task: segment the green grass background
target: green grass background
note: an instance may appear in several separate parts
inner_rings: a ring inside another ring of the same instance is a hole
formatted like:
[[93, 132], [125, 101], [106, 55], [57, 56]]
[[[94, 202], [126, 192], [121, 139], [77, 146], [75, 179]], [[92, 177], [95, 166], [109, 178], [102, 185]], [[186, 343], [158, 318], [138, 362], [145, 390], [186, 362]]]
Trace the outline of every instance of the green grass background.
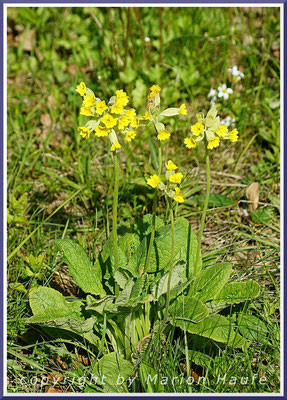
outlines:
[[[8, 226], [8, 388], [10, 392], [45, 392], [46, 388], [18, 384], [16, 379], [24, 375], [28, 377], [42, 368], [54, 375], [63, 369], [57, 355], [67, 359], [68, 370], [79, 376], [86, 367], [77, 354], [79, 347], [56, 342], [39, 330], [28, 328], [23, 321], [31, 314], [27, 294], [30, 288], [39, 284], [60, 288], [65, 295], [76, 295], [75, 289], [62, 265], [57, 262], [53, 242], [55, 238], [68, 237], [77, 239], [93, 259], [111, 230], [112, 165], [105, 140], [94, 139], [86, 141], [79, 137], [77, 128], [84, 119], [78, 115], [82, 99], [75, 93], [75, 86], [83, 80], [100, 97], [107, 100], [120, 87], [127, 92], [139, 113], [144, 113], [148, 88], [155, 83], [162, 86], [162, 107], [177, 107], [185, 101], [188, 109], [188, 119], [171, 119], [168, 126], [173, 135], [163, 153], [191, 175], [183, 188], [188, 201], [178, 208], [177, 214], [187, 217], [197, 233], [201, 210], [205, 179], [203, 150], [199, 148], [190, 152], [182, 145], [197, 112], [207, 111], [210, 106], [207, 96], [211, 87], [216, 88], [223, 83], [231, 85], [227, 68], [237, 65], [245, 74], [244, 79], [232, 86], [234, 92], [227, 101], [218, 103], [220, 117], [230, 116], [235, 119], [240, 139], [235, 145], [225, 144], [213, 152], [211, 158], [213, 203], [208, 211], [203, 243], [205, 262], [210, 259], [229, 260], [234, 263], [234, 279], [251, 277], [260, 283], [262, 290], [259, 300], [247, 305], [249, 311], [263, 320], [267, 328], [262, 337], [256, 337], [246, 353], [228, 349], [221, 351], [213, 370], [200, 372], [211, 378], [205, 387], [193, 387], [192, 391], [213, 392], [279, 392], [279, 325], [280, 311], [279, 292], [280, 174], [280, 23], [279, 8], [211, 7], [128, 8], [8, 7], [8, 48], [7, 61], [8, 113], [7, 117], [8, 165], [8, 208], [12, 218]], [[133, 146], [121, 159], [119, 206], [119, 220], [132, 220], [151, 210], [152, 192], [144, 182], [145, 174], [152, 172], [155, 161], [154, 134], [151, 127], [141, 131]], [[216, 385], [211, 376], [245, 375], [246, 371], [268, 377], [265, 385], [234, 386], [225, 384]], [[167, 350], [162, 369], [170, 374], [181, 374], [182, 355], [179, 344]], [[260, 184], [260, 204], [255, 213], [250, 213], [246, 201], [246, 189], [254, 180]], [[76, 392], [84, 390], [78, 385], [71, 382], [60, 390]], [[157, 213], [164, 218], [165, 204], [160, 202]], [[188, 389], [170, 385], [166, 391], [174, 392]], [[22, 195], [27, 196], [27, 205], [24, 198], [22, 206], [17, 201]], [[85, 354], [92, 357], [92, 350], [87, 348]], [[66, 352], [73, 358], [68, 360]]]

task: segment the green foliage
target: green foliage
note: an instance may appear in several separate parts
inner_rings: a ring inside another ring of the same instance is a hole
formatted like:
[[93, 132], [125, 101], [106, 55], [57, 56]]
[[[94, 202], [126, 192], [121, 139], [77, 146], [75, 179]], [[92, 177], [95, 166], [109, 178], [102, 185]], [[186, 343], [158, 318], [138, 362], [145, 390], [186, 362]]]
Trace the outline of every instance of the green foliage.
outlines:
[[103, 297], [106, 294], [102, 286], [101, 281], [101, 271], [97, 264], [93, 267], [89, 259], [84, 251], [80, 245], [68, 239], [64, 239], [60, 240], [56, 240], [55, 244], [59, 250], [63, 251], [64, 260], [67, 264], [71, 275], [77, 284], [85, 293], [89, 293]]
[[[134, 231], [127, 225], [119, 227], [120, 247], [125, 261], [116, 272], [107, 268], [105, 272], [93, 270], [88, 257], [81, 246], [70, 240], [64, 239], [56, 241], [57, 248], [62, 250], [71, 275], [79, 286], [88, 294], [86, 299], [67, 299], [54, 289], [43, 287], [31, 290], [29, 297], [31, 309], [34, 315], [26, 321], [31, 324], [38, 324], [54, 329], [57, 334], [62, 331], [72, 332], [88, 341], [97, 347], [101, 346], [101, 332], [105, 332], [113, 344], [114, 352], [104, 355], [94, 367], [95, 373], [99, 375], [103, 372], [106, 377], [106, 384], [98, 386], [89, 385], [87, 391], [127, 391], [126, 385], [116, 386], [116, 379], [120, 372], [126, 377], [132, 374], [131, 355], [141, 342], [146, 340], [143, 336], [147, 333], [150, 338], [145, 347], [145, 351], [153, 342], [154, 336], [159, 329], [170, 330], [173, 325], [197, 337], [201, 337], [236, 348], [246, 346], [248, 341], [236, 331], [236, 324], [211, 308], [210, 303], [223, 302], [225, 309], [229, 305], [252, 299], [259, 295], [259, 285], [253, 281], [243, 282], [233, 282], [226, 285], [231, 272], [231, 263], [221, 263], [199, 270], [196, 277], [186, 262], [191, 258], [185, 252], [196, 253], [196, 243], [187, 221], [183, 217], [176, 220], [175, 229], [177, 237], [176, 264], [172, 273], [171, 297], [172, 301], [169, 310], [169, 323], [165, 328], [160, 322], [165, 309], [165, 302], [161, 301], [167, 292], [168, 271], [165, 271], [169, 261], [171, 225], [164, 225], [158, 218], [154, 254], [151, 263], [151, 272], [138, 274], [134, 277], [128, 273], [130, 262], [134, 257], [145, 259], [152, 220], [148, 215], [136, 223]], [[98, 269], [105, 268], [106, 263], [112, 259], [113, 249], [112, 243], [109, 238], [98, 258], [102, 261], [96, 263]], [[145, 376], [151, 368], [142, 361], [139, 365], [141, 378]], [[241, 333], [247, 332], [242, 324], [238, 327]], [[119, 293], [115, 288], [118, 281]], [[188, 291], [192, 284], [191, 295]], [[251, 337], [248, 330], [247, 339]], [[105, 286], [108, 292], [102, 291]]]

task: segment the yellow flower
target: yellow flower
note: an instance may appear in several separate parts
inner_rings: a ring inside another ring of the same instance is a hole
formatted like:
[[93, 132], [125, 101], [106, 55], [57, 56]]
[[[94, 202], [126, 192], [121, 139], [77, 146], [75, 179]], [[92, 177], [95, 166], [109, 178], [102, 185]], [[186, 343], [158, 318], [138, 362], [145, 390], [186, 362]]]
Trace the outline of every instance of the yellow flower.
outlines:
[[175, 189], [175, 194], [173, 198], [176, 202], [182, 203], [184, 202], [184, 198], [181, 192], [180, 193], [180, 189], [181, 188], [177, 187]]
[[170, 159], [165, 165], [167, 170], [176, 170], [178, 168]]
[[151, 120], [151, 114], [148, 112], [147, 112], [143, 115], [145, 116], [140, 117], [140, 120]]
[[116, 102], [119, 102], [122, 106], [126, 106], [128, 104], [129, 100], [129, 98], [125, 92], [121, 89], [122, 90], [117, 90], [116, 93]]
[[122, 146], [117, 142], [116, 142], [113, 144], [112, 145], [110, 149], [112, 152], [118, 150], [122, 148]]
[[221, 125], [217, 128], [216, 133], [219, 137], [223, 137], [227, 136], [228, 132], [228, 129], [226, 125]]
[[92, 106], [96, 104], [96, 99], [94, 94], [92, 92], [91, 94], [87, 94], [84, 98], [83, 101], [83, 105], [84, 107], [88, 107]]
[[155, 174], [153, 175], [147, 180], [147, 184], [154, 188], [156, 188], [161, 181], [159, 176]]
[[102, 115], [104, 111], [108, 109], [107, 105], [106, 105], [105, 101], [99, 101], [101, 102], [97, 102], [96, 105], [96, 113], [100, 115]]
[[197, 136], [201, 135], [200, 134], [203, 130], [204, 129], [204, 125], [202, 123], [198, 122], [197, 123], [191, 126], [191, 131], [193, 135]]
[[118, 118], [118, 128], [119, 130], [123, 130], [128, 126], [130, 121], [126, 116], [127, 115], [124, 115]]
[[138, 128], [139, 124], [139, 118], [135, 116], [135, 117], [132, 118], [130, 124], [131, 127], [134, 128]]
[[153, 85], [150, 89], [149, 96], [148, 94], [148, 99], [152, 99], [153, 98], [159, 93], [160, 93], [161, 89], [159, 85]]
[[81, 82], [76, 88], [76, 92], [77, 92], [82, 96], [84, 96], [86, 94], [87, 90], [86, 86], [84, 82]]
[[171, 134], [167, 131], [165, 130], [161, 130], [163, 131], [160, 131], [157, 137], [160, 141], [165, 141], [165, 140], [169, 139], [170, 135]]
[[211, 138], [208, 142], [207, 148], [210, 149], [211, 149], [215, 148], [219, 146], [220, 141], [219, 137], [213, 137], [215, 138]]
[[79, 131], [81, 136], [84, 138], [89, 139], [91, 133], [89, 129], [88, 128], [84, 126], [85, 127], [79, 127], [78, 130]]
[[135, 109], [131, 108], [132, 109], [127, 110], [125, 116], [131, 121], [133, 117], [137, 116], [136, 115], [136, 113]]
[[192, 138], [185, 138], [184, 141], [184, 145], [185, 143], [186, 147], [190, 149], [196, 147], [196, 143], [194, 139]]
[[110, 129], [105, 128], [107, 127], [96, 126], [95, 131], [95, 136], [101, 137], [106, 136], [110, 133]]
[[111, 113], [115, 114], [119, 114], [123, 113], [124, 109], [122, 103], [121, 105], [120, 101], [118, 101], [112, 106], [111, 111]]
[[238, 131], [237, 129], [233, 129], [229, 134], [230, 135], [228, 135], [231, 142], [237, 142], [238, 140]]
[[117, 119], [114, 118], [114, 117], [107, 113], [108, 114], [105, 114], [101, 120], [101, 121], [106, 127], [107, 128], [113, 128], [117, 123]]
[[129, 142], [135, 138], [136, 136], [136, 132], [134, 131], [128, 131], [125, 136], [125, 140], [128, 142]]
[[180, 107], [178, 112], [182, 115], [185, 116], [187, 115], [187, 111], [185, 103], [184, 105], [183, 103]]
[[80, 115], [88, 116], [92, 116], [93, 115], [92, 110], [92, 109], [93, 108], [89, 107], [82, 106], [80, 110]]
[[169, 181], [172, 183], [181, 183], [181, 182], [183, 178], [183, 174], [181, 173], [176, 173], [172, 174], [169, 178]]

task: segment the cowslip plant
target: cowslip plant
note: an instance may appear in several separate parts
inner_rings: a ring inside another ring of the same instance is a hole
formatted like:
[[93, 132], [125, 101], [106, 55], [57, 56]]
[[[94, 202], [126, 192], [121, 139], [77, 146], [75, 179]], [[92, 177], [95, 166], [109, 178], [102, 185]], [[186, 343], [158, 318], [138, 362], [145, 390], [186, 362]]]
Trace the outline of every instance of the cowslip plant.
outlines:
[[[147, 365], [144, 360], [157, 340], [162, 347], [175, 327], [181, 329], [185, 336], [185, 354], [189, 371], [189, 340], [196, 337], [215, 342], [218, 346], [247, 347], [249, 343], [240, 324], [241, 319], [225, 317], [224, 311], [233, 305], [253, 299], [259, 295], [259, 286], [255, 281], [229, 282], [232, 271], [232, 264], [225, 262], [210, 265], [202, 263], [201, 244], [210, 186], [209, 151], [217, 148], [221, 141], [228, 140], [233, 143], [238, 137], [237, 130], [230, 131], [222, 124], [214, 108], [207, 113], [206, 117], [202, 114], [197, 115], [198, 122], [191, 127], [191, 136], [185, 139], [184, 143], [190, 150], [201, 142], [206, 150], [207, 184], [206, 197], [198, 237], [194, 234], [190, 223], [183, 217], [174, 218], [174, 204], [184, 203], [185, 198], [180, 186], [185, 177], [174, 161], [170, 159], [162, 160], [162, 147], [172, 137], [165, 124], [165, 118], [188, 114], [185, 105], [160, 111], [160, 86], [153, 85], [148, 94], [146, 114], [137, 118], [135, 109], [127, 109], [128, 95], [120, 90], [107, 103], [96, 96], [83, 82], [76, 89], [83, 98], [81, 113], [89, 118], [88, 122], [78, 130], [84, 138], [107, 136], [110, 141], [110, 151], [114, 160], [114, 172], [115, 178], [113, 216], [113, 231], [97, 255], [94, 264], [79, 244], [69, 239], [56, 240], [55, 246], [60, 251], [74, 281], [81, 290], [78, 298], [66, 298], [55, 289], [40, 286], [30, 291], [29, 300], [33, 315], [27, 322], [41, 325], [51, 333], [70, 335], [88, 341], [94, 347], [97, 358], [90, 371], [97, 376], [105, 375], [105, 381], [89, 387], [90, 391], [128, 391], [126, 384], [117, 385], [117, 378], [119, 374], [125, 378], [138, 375], [144, 388], [144, 379], [155, 367]], [[155, 140], [158, 145], [158, 170], [146, 178], [148, 187], [154, 189], [153, 212], [132, 222], [117, 223], [117, 211], [118, 169], [117, 152], [124, 149], [124, 141], [131, 142], [140, 125], [153, 124], [156, 133]], [[169, 220], [162, 220], [156, 213], [158, 199], [162, 194], [169, 209]]]

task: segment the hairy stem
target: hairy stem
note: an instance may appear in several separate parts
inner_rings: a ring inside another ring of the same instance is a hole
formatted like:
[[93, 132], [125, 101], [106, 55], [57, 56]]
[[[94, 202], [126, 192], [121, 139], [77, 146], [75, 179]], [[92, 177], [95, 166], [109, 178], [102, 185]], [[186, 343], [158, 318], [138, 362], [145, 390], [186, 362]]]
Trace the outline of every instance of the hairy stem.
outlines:
[[[156, 213], [156, 209], [158, 197], [158, 190], [156, 187], [153, 200], [152, 220], [152, 229], [149, 246], [145, 265], [144, 272], [147, 272], [149, 267], [150, 258], [154, 240], [155, 232]], [[159, 144], [158, 157], [158, 175], [159, 177], [161, 173], [162, 159], [162, 151], [160, 146]]]
[[198, 239], [197, 249], [194, 274], [196, 276], [197, 272], [198, 274], [198, 269], [200, 253], [202, 236], [204, 228], [205, 221], [209, 198], [210, 188], [210, 170], [209, 153], [207, 148], [206, 151], [206, 173], [207, 177], [206, 192], [203, 211], [202, 214], [200, 228]]
[[[119, 265], [118, 255], [117, 238], [117, 219], [118, 197], [118, 188], [119, 180], [118, 161], [118, 157], [116, 153], [115, 152], [113, 157], [114, 163], [114, 184], [113, 205], [113, 223], [112, 227], [113, 231], [113, 238], [114, 260], [114, 266], [116, 270], [118, 269]], [[116, 283], [115, 290], [115, 294], [118, 295], [119, 289], [118, 285]]]
[[168, 197], [170, 211], [171, 227], [172, 236], [171, 247], [171, 255], [170, 262], [168, 279], [167, 290], [167, 294], [166, 305], [165, 316], [164, 321], [166, 322], [167, 321], [169, 305], [170, 301], [170, 291], [172, 272], [173, 268], [174, 256], [175, 235], [174, 222], [174, 218], [172, 206], [172, 200]]

